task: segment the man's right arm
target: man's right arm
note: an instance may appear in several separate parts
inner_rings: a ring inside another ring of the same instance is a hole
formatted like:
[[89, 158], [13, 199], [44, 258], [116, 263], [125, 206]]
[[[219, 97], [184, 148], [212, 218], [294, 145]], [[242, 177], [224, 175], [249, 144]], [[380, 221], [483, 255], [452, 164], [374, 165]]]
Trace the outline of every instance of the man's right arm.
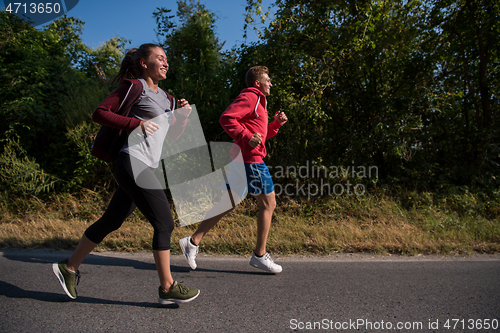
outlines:
[[253, 134], [240, 124], [241, 119], [245, 117], [251, 110], [251, 102], [248, 97], [240, 94], [222, 114], [219, 121], [224, 130], [236, 141], [241, 140], [245, 142], [250, 142], [253, 136]]

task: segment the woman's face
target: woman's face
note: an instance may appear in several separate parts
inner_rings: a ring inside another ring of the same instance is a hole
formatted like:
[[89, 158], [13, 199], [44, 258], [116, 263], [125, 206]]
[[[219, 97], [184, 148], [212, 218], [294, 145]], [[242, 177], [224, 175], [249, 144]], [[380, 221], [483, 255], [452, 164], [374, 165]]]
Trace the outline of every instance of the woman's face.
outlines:
[[154, 47], [150, 55], [147, 59], [141, 59], [141, 64], [143, 68], [143, 74], [144, 78], [149, 77], [154, 81], [157, 82], [166, 78], [166, 74], [168, 70], [169, 66], [166, 55], [163, 49], [159, 47]]

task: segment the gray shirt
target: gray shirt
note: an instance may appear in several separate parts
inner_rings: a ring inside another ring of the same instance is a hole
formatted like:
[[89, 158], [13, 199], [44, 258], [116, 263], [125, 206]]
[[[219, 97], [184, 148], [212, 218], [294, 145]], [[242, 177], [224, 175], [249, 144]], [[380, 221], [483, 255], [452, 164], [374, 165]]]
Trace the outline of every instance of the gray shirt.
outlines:
[[131, 109], [130, 116], [134, 117], [140, 120], [151, 121], [159, 125], [159, 129], [152, 135], [144, 135], [140, 126], [130, 133], [127, 141], [121, 151], [126, 153], [145, 163], [148, 167], [157, 168], [160, 157], [164, 140], [170, 125], [173, 119], [172, 106], [166, 94], [162, 89], [158, 89], [158, 93], [153, 89], [148, 87], [144, 79], [140, 79], [144, 88], [141, 96]]

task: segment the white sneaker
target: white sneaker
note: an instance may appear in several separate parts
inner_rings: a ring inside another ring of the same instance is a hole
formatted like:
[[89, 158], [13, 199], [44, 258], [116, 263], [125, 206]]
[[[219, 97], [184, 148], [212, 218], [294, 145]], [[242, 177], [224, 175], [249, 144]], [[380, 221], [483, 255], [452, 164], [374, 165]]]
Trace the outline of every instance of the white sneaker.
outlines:
[[198, 267], [195, 261], [197, 255], [199, 250], [199, 246], [196, 246], [191, 243], [191, 236], [189, 236], [179, 240], [180, 248], [181, 246], [182, 251], [186, 258], [190, 267], [194, 270]]
[[274, 273], [279, 273], [282, 271], [282, 267], [279, 265], [274, 263], [268, 252], [260, 258], [253, 253], [250, 261], [250, 265], [254, 267], [258, 268]]

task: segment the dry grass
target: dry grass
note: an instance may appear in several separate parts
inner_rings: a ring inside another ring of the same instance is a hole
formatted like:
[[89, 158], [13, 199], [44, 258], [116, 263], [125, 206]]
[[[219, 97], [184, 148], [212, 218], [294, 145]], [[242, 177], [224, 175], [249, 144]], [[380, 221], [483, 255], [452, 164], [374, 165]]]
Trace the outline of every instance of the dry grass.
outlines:
[[[288, 254], [326, 254], [338, 252], [400, 253], [412, 255], [422, 253], [428, 254], [435, 253], [443, 254], [494, 253], [500, 252], [500, 222], [498, 217], [489, 219], [479, 216], [462, 215], [430, 204], [422, 207], [405, 209], [397, 202], [384, 195], [366, 195], [362, 197], [332, 197], [319, 200], [302, 202], [288, 198], [280, 198], [274, 217], [268, 242], [268, 250], [273, 253]], [[43, 247], [58, 249], [73, 249], [86, 228], [100, 217], [110, 198], [91, 192], [76, 195], [57, 196], [44, 201], [34, 198], [28, 201], [12, 201], [8, 209], [4, 209], [0, 221], [0, 247], [30, 248]], [[247, 254], [252, 251], [256, 237], [256, 218], [258, 210], [255, 200], [247, 199], [225, 218], [203, 239], [202, 248], [203, 253], [230, 254]], [[151, 249], [152, 228], [140, 212], [136, 212], [120, 229], [107, 237], [96, 250], [145, 251]], [[172, 253], [180, 253], [176, 240], [191, 234], [198, 225], [185, 227], [177, 226], [172, 236]]]

